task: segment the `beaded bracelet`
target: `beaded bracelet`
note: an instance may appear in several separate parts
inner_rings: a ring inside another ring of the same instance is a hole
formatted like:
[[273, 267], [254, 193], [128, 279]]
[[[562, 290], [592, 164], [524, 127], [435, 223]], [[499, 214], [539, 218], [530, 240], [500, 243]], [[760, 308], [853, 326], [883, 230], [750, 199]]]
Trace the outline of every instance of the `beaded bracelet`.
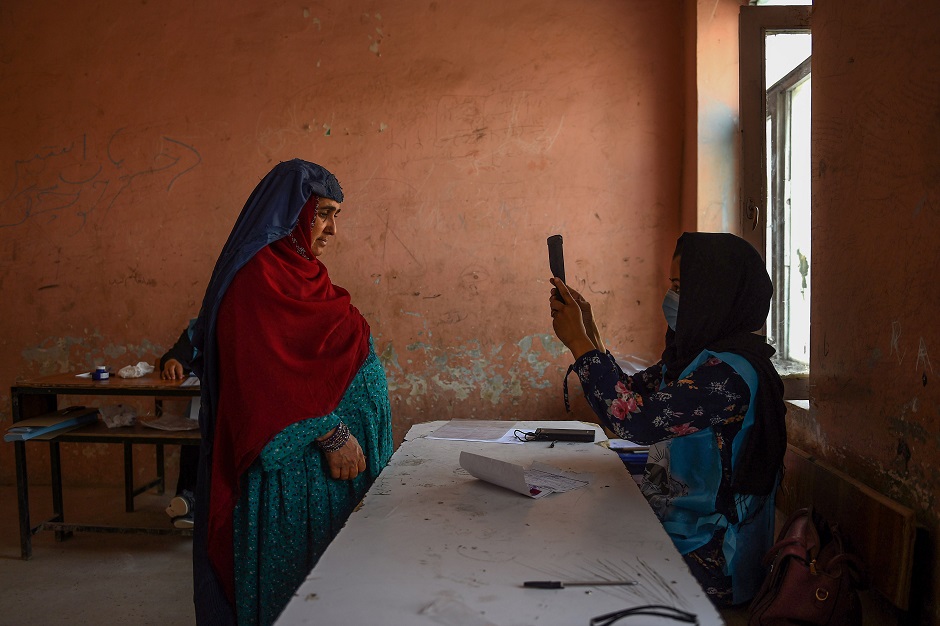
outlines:
[[341, 421], [332, 434], [327, 439], [316, 442], [319, 448], [325, 452], [335, 452], [344, 446], [347, 442], [350, 436], [349, 428]]

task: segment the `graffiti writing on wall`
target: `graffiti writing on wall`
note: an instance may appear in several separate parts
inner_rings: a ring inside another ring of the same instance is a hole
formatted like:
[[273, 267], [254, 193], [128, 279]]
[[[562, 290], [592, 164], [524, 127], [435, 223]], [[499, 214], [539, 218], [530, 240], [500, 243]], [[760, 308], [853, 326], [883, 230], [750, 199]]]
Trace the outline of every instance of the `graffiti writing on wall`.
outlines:
[[87, 132], [75, 139], [58, 146], [44, 146], [27, 158], [14, 161], [11, 182], [6, 193], [0, 188], [0, 228], [15, 227], [39, 216], [55, 219], [68, 213], [78, 217], [78, 229], [82, 229], [93, 212], [101, 212], [103, 217], [133, 185], [143, 184], [152, 191], [159, 189], [169, 193], [181, 179], [199, 165], [203, 159], [194, 146], [168, 136], [150, 136], [145, 132], [132, 131], [123, 128], [115, 130], [100, 146]]

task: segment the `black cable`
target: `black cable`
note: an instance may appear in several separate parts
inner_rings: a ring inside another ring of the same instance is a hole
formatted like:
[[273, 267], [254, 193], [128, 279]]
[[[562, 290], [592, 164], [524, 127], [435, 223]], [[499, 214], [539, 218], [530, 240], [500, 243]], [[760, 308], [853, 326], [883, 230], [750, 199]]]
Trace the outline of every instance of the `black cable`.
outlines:
[[698, 624], [698, 620], [696, 615], [676, 608], [663, 605], [643, 605], [609, 613], [595, 617], [590, 620], [590, 626], [609, 626], [624, 618], [639, 615], [645, 615], [662, 617], [692, 624]]
[[536, 436], [534, 432], [527, 432], [519, 429], [515, 429], [513, 434], [516, 439], [522, 441], [527, 442], [536, 440]]

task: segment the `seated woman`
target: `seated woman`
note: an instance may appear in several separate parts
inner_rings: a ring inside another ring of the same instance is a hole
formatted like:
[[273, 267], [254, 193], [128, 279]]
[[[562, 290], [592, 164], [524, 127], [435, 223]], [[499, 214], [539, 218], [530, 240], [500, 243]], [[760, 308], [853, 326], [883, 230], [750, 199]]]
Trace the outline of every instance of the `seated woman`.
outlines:
[[786, 445], [785, 412], [782, 383], [769, 359], [775, 352], [756, 331], [761, 330], [768, 313], [773, 287], [758, 252], [740, 237], [721, 233], [684, 233], [677, 243], [670, 275], [671, 286], [662, 304], [668, 327], [661, 362], [630, 377], [623, 372], [602, 342], [588, 301], [555, 278], [550, 307], [555, 333], [576, 357], [572, 369], [577, 373], [589, 404], [605, 426], [622, 438], [652, 445], [641, 489], [675, 544], [713, 603], [720, 607], [748, 602], [757, 590], [764, 574], [760, 561], [773, 542], [774, 498]]
[[[197, 479], [199, 450], [198, 446], [182, 445], [180, 449], [179, 472], [175, 495], [166, 508], [166, 512], [171, 518], [173, 525], [178, 528], [193, 528], [193, 504], [195, 488]], [[184, 379], [192, 369], [191, 364], [197, 354], [192, 344], [192, 334], [196, 320], [192, 318], [175, 343], [159, 360], [161, 378], [165, 380]]]
[[202, 400], [200, 418], [202, 441], [195, 507], [194, 552], [194, 597], [198, 623], [268, 624], [273, 622], [392, 455], [391, 415], [384, 371], [374, 351], [368, 323], [350, 301], [349, 292], [333, 284], [319, 258], [335, 237], [343, 192], [332, 173], [315, 164], [295, 159], [278, 165], [257, 185], [239, 216], [215, 266], [195, 328], [194, 345], [200, 351], [193, 365], [201, 381]]

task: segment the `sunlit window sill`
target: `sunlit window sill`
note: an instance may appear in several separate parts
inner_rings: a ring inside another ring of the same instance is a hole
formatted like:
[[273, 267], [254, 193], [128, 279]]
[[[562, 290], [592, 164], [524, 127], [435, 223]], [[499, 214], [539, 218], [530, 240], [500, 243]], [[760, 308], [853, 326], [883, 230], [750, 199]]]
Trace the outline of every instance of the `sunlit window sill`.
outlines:
[[809, 400], [808, 387], [809, 365], [795, 361], [773, 358], [772, 362], [784, 385], [784, 400]]
[[793, 400], [808, 401], [809, 397], [808, 390], [808, 373], [801, 373], [799, 374], [794, 374], [780, 375], [784, 385], [784, 399], [789, 401]]

